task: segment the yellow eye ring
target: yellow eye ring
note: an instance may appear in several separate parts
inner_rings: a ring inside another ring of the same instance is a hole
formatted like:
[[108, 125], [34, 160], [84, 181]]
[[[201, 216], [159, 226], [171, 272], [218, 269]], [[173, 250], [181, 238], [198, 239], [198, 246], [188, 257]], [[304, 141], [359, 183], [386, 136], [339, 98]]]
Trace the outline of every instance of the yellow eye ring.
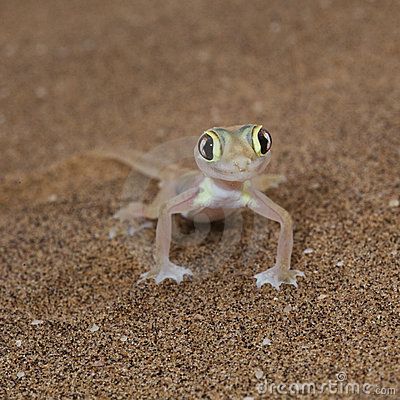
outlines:
[[198, 144], [198, 149], [200, 154], [206, 161], [211, 162], [218, 161], [221, 156], [221, 144], [218, 135], [211, 131], [206, 131], [200, 138]]
[[266, 155], [270, 149], [272, 144], [272, 139], [270, 133], [264, 128], [260, 125], [254, 127], [252, 134], [252, 140], [253, 148], [256, 154], [261, 157]]

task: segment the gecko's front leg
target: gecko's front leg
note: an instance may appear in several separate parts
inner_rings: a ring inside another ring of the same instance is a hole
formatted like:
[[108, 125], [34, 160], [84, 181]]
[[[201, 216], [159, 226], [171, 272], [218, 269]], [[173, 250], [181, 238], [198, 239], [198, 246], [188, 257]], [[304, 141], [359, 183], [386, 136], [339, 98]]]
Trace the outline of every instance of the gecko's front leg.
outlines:
[[296, 276], [304, 276], [303, 272], [290, 269], [290, 262], [293, 244], [293, 233], [292, 220], [288, 212], [276, 204], [261, 192], [257, 190], [253, 189], [251, 193], [251, 200], [248, 205], [255, 212], [265, 217], [280, 223], [281, 227], [278, 243], [276, 262], [275, 266], [256, 275], [257, 282], [257, 287], [261, 287], [264, 283], [270, 283], [275, 289], [279, 290], [280, 285], [284, 283], [291, 284], [297, 287]]
[[170, 249], [172, 224], [171, 219], [173, 214], [191, 211], [199, 207], [193, 204], [198, 192], [197, 187], [186, 191], [167, 201], [160, 209], [157, 226], [156, 237], [155, 266], [149, 272], [142, 274], [141, 279], [154, 278], [157, 284], [168, 278], [172, 279], [179, 283], [183, 280], [184, 275], [192, 275], [192, 273], [189, 269], [176, 265], [169, 260], [169, 253]]

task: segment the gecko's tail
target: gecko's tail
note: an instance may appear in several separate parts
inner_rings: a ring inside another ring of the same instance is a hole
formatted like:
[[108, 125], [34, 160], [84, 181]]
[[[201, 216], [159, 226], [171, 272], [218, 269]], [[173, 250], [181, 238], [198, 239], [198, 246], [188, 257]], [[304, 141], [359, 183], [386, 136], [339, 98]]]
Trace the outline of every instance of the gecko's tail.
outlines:
[[197, 141], [197, 137], [184, 137], [177, 139], [173, 139], [156, 146], [151, 150], [147, 152], [140, 152], [134, 149], [119, 147], [115, 147], [108, 149], [98, 148], [90, 153], [94, 155], [115, 160], [129, 166], [133, 169], [149, 177], [164, 181], [174, 179], [188, 171], [195, 169], [193, 157], [193, 149]]
[[164, 166], [156, 160], [152, 160], [135, 150], [118, 148], [113, 148], [112, 150], [108, 150], [98, 149], [91, 151], [90, 154], [101, 158], [111, 159], [121, 163], [128, 166], [137, 171], [149, 177], [157, 179], [162, 179]]
[[263, 174], [256, 177], [252, 180], [254, 185], [258, 190], [265, 191], [272, 188], [276, 188], [282, 183], [286, 182], [287, 178], [283, 175], [273, 174]]

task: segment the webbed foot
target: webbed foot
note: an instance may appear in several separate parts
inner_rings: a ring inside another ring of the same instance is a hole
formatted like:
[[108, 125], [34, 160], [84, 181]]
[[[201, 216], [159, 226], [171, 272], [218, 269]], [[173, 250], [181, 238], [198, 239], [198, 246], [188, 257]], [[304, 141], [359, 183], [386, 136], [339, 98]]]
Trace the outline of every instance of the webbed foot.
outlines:
[[145, 205], [139, 202], [133, 202], [126, 205], [128, 206], [123, 207], [116, 212], [113, 216], [113, 218], [118, 220], [122, 222], [129, 222], [135, 219], [145, 217]]
[[[119, 235], [126, 235], [133, 236], [137, 233], [141, 231], [142, 229], [153, 228], [154, 225], [152, 221], [146, 220], [147, 216], [146, 212], [146, 206], [139, 202], [133, 202], [122, 208], [113, 215], [113, 218], [119, 221], [121, 224], [112, 228], [109, 233], [109, 238], [112, 239]], [[128, 226], [126, 229], [126, 225]]]
[[178, 284], [181, 283], [185, 275], [192, 276], [193, 274], [190, 269], [185, 268], [174, 264], [169, 261], [164, 263], [160, 270], [154, 271], [150, 271], [142, 274], [139, 280], [141, 282], [147, 279], [154, 278], [156, 284], [160, 284], [164, 280], [169, 278], [177, 282]]
[[110, 229], [109, 234], [109, 238], [110, 240], [115, 238], [116, 236], [125, 235], [133, 236], [139, 232], [144, 229], [153, 228], [154, 224], [150, 221], [146, 221], [142, 223], [134, 225], [129, 225], [127, 228], [123, 226], [115, 226]]
[[296, 276], [304, 276], [303, 272], [296, 270], [287, 269], [283, 269], [278, 266], [274, 266], [274, 267], [262, 272], [255, 275], [257, 288], [259, 288], [266, 283], [271, 284], [274, 288], [278, 290], [280, 289], [280, 285], [284, 283], [294, 285], [296, 288], [297, 286]]

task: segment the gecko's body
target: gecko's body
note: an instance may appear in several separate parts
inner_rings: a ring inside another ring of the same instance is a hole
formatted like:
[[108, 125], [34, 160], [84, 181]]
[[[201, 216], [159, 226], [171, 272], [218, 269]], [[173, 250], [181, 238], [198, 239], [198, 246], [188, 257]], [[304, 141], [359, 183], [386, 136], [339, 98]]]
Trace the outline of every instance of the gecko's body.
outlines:
[[[231, 214], [240, 208], [246, 207], [251, 198], [248, 191], [249, 186], [250, 186], [248, 181], [238, 187], [223, 186], [217, 183], [213, 179], [200, 174], [185, 186], [185, 190], [198, 187], [198, 192], [196, 197], [193, 202], [196, 209], [192, 211], [180, 213], [185, 217], [192, 220], [196, 218], [200, 215], [206, 215], [207, 217], [206, 221], [214, 221], [223, 219]], [[184, 191], [181, 185], [178, 189], [176, 194], [180, 194]]]
[[[274, 203], [259, 190], [279, 184], [279, 176], [265, 175], [263, 173], [270, 159], [271, 136], [261, 125], [245, 125], [223, 128], [213, 128], [206, 131], [201, 135], [194, 149], [194, 157], [199, 170], [182, 173], [178, 170], [168, 174], [164, 171], [164, 175], [160, 173], [161, 188], [153, 203], [147, 205], [140, 203], [132, 203], [117, 213], [117, 217], [127, 220], [143, 217], [158, 220], [156, 237], [155, 264], [150, 271], [142, 275], [142, 278], [154, 278], [157, 284], [168, 278], [181, 282], [184, 276], [193, 274], [189, 269], [173, 264], [169, 259], [171, 236], [171, 214], [180, 213], [187, 218], [192, 219], [203, 215], [209, 220], [220, 220], [238, 209], [246, 207], [263, 216], [280, 223], [281, 229], [275, 266], [256, 275], [258, 288], [265, 283], [269, 283], [278, 289], [282, 283], [286, 283], [296, 285], [296, 276], [303, 276], [302, 272], [290, 269], [290, 261], [293, 241], [292, 234], [292, 221], [290, 215], [283, 209]], [[131, 163], [143, 172], [150, 171], [145, 165], [152, 161], [143, 159], [141, 165], [138, 161]]]

